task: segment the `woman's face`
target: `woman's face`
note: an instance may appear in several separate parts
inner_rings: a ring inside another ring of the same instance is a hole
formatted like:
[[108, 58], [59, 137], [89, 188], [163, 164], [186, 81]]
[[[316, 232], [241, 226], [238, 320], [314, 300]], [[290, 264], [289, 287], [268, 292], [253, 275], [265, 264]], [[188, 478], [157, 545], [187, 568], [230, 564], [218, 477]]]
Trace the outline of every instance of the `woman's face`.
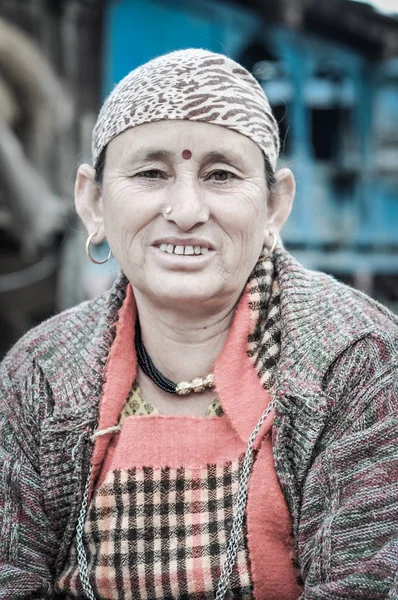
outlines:
[[107, 149], [102, 191], [94, 211], [97, 224], [86, 224], [90, 232], [98, 228], [99, 223], [122, 270], [139, 293], [157, 302], [175, 307], [187, 303], [236, 302], [258, 258], [270, 227], [275, 233], [280, 228], [269, 205], [263, 154], [257, 145], [239, 133], [211, 124], [187, 121], [162, 121], [143, 125], [127, 130], [112, 140]]

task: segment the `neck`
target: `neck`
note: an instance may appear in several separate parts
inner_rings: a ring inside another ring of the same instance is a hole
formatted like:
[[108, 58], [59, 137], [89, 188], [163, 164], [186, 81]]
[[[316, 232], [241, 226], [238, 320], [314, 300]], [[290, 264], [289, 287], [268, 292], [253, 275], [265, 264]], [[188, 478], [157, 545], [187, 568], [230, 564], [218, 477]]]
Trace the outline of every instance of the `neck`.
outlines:
[[204, 376], [213, 372], [215, 362], [225, 342], [234, 313], [236, 301], [213, 314], [198, 315], [198, 311], [188, 311], [184, 312], [153, 304], [145, 298], [135, 289], [134, 291], [140, 323], [143, 343], [154, 364], [162, 374], [177, 383], [183, 380], [189, 380], [199, 376]]

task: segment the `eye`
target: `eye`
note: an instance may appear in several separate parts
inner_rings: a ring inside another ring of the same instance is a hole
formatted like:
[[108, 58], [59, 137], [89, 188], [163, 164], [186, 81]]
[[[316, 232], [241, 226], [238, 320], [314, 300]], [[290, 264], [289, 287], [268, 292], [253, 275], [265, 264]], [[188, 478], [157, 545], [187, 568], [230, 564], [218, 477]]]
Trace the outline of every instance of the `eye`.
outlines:
[[165, 173], [159, 170], [155, 169], [151, 169], [143, 171], [142, 171], [136, 174], [136, 177], [138, 177], [151, 180], [161, 179], [165, 179], [166, 177]]
[[214, 181], [221, 182], [225, 182], [232, 179], [235, 179], [237, 176], [233, 173], [229, 171], [221, 169], [220, 169], [213, 171], [208, 175], [206, 179], [213, 179]]

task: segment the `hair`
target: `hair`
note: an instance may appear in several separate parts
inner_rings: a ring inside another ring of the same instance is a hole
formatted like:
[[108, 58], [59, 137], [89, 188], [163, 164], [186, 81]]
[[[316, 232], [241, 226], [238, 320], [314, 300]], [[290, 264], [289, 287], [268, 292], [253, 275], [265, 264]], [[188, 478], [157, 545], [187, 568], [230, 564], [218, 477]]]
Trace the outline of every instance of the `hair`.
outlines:
[[272, 191], [276, 183], [276, 179], [275, 174], [270, 163], [269, 159], [264, 154], [265, 173], [267, 186], [269, 191]]
[[105, 146], [100, 153], [100, 154], [94, 167], [95, 168], [95, 172], [94, 181], [99, 187], [102, 187], [104, 175], [104, 171], [106, 158], [106, 154], [107, 146]]
[[[95, 173], [94, 180], [96, 184], [101, 188], [103, 183], [105, 164], [106, 160], [106, 155], [107, 145], [102, 150], [95, 165]], [[264, 155], [265, 173], [268, 190], [272, 191], [275, 185], [276, 181], [275, 174], [271, 166], [269, 159]]]

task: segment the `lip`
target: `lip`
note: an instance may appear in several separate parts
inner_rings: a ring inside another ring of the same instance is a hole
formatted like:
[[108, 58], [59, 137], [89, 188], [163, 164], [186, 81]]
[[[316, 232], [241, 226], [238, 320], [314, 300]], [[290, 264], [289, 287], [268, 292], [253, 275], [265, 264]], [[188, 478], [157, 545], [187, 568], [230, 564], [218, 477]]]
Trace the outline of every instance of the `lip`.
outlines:
[[176, 246], [199, 246], [208, 248], [210, 250], [214, 250], [214, 246], [208, 241], [203, 239], [195, 238], [182, 238], [184, 239], [173, 237], [165, 237], [163, 238], [159, 238], [151, 245], [159, 247], [162, 244], [166, 244]]
[[156, 256], [156, 260], [164, 267], [173, 271], [190, 272], [200, 271], [213, 259], [214, 253], [209, 250], [205, 255], [178, 255], [174, 253], [168, 253], [160, 250], [159, 246], [153, 244], [151, 251]]

